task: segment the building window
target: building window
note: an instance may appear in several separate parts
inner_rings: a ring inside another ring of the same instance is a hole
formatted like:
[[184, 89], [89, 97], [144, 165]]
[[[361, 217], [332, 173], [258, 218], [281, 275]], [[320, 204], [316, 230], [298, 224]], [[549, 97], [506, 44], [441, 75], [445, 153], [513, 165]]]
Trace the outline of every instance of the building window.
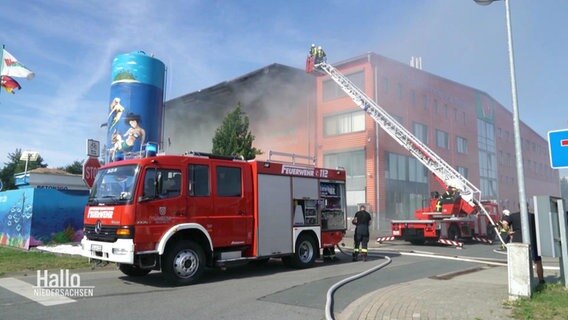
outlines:
[[425, 206], [424, 200], [428, 198], [428, 170], [416, 158], [393, 153], [385, 152], [386, 168], [385, 174], [386, 178], [385, 207], [386, 207], [385, 216], [391, 219], [412, 219], [414, 210]]
[[386, 175], [387, 179], [405, 181], [424, 183], [428, 183], [428, 170], [419, 160], [415, 158], [387, 152], [386, 156], [387, 160], [387, 170]]
[[403, 85], [400, 83], [399, 82], [397, 86], [398, 90], [398, 96], [399, 100], [402, 100], [403, 98]]
[[458, 153], [462, 153], [463, 154], [467, 153], [467, 149], [468, 145], [467, 146], [467, 141], [465, 138], [461, 137], [457, 136], [459, 137], [456, 137], [456, 149]]
[[439, 148], [448, 149], [449, 149], [449, 134], [446, 132], [442, 130], [437, 129], [436, 132], [436, 144]]
[[385, 94], [388, 93], [389, 89], [389, 81], [387, 77], [383, 77], [383, 81], [382, 79], [383, 85], [383, 91]]
[[[323, 100], [328, 101], [347, 96], [343, 90], [336, 84], [334, 80], [328, 79], [323, 82]], [[359, 88], [365, 88], [364, 71], [360, 71], [346, 75], [345, 75], [353, 84]]]
[[493, 123], [481, 119], [477, 119], [478, 138], [480, 181], [480, 189], [484, 191], [484, 195], [489, 199], [497, 199], [499, 195], [497, 185], [498, 181], [495, 136], [495, 128]]
[[393, 115], [395, 114], [391, 115], [399, 124], [403, 125], [403, 118], [401, 116], [397, 115]]
[[428, 110], [428, 97], [425, 93], [423, 96], [423, 106], [424, 110]]
[[397, 180], [407, 181], [407, 160], [406, 162], [407, 157], [393, 153], [387, 153], [388, 170], [386, 173], [388, 179]]
[[418, 159], [414, 158], [408, 158], [409, 164], [409, 171], [408, 180], [412, 182], [416, 182], [427, 183], [428, 181], [428, 171], [427, 169]]
[[461, 175], [467, 179], [469, 178], [468, 173], [468, 168], [464, 167], [457, 166], [456, 169]]
[[347, 199], [348, 213], [351, 217], [358, 210], [357, 205], [366, 202], [366, 173], [365, 150], [355, 150], [355, 151], [336, 153], [325, 154], [323, 159], [324, 161], [324, 167], [333, 168], [341, 167], [345, 168], [346, 174], [346, 181]]
[[365, 112], [361, 110], [362, 111], [357, 111], [351, 112], [330, 116], [324, 118], [324, 136], [332, 136], [350, 133], [353, 132], [360, 132], [365, 130]]
[[420, 123], [414, 122], [413, 125], [413, 133], [417, 139], [426, 144], [428, 143], [428, 129], [426, 125]]

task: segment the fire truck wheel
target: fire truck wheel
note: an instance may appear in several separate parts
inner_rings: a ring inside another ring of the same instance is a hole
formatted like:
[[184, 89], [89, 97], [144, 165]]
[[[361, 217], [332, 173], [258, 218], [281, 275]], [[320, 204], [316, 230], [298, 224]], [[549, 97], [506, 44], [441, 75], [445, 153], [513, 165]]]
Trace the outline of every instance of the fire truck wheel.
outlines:
[[123, 273], [128, 276], [134, 277], [138, 277], [147, 275], [151, 270], [152, 269], [143, 269], [137, 266], [128, 264], [119, 264], [119, 270]]
[[166, 254], [163, 259], [162, 271], [166, 280], [175, 285], [187, 285], [192, 284], [198, 281], [204, 270], [205, 264], [205, 257], [202, 248], [196, 243], [192, 241], [183, 241], [174, 245]]
[[316, 258], [316, 253], [320, 251], [313, 237], [305, 234], [304, 235], [299, 236], [296, 243], [296, 249], [294, 254], [291, 258], [291, 265], [296, 268], [302, 269], [311, 267], [314, 265]]
[[448, 239], [451, 240], [458, 240], [459, 236], [459, 229], [457, 225], [452, 223], [448, 229]]

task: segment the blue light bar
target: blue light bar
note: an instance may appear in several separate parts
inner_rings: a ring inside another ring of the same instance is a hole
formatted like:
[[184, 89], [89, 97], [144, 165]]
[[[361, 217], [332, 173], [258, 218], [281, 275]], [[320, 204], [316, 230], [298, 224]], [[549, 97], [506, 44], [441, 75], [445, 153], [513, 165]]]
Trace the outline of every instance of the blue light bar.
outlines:
[[153, 142], [149, 142], [145, 144], [145, 157], [147, 157], [156, 156], [158, 152], [158, 144]]

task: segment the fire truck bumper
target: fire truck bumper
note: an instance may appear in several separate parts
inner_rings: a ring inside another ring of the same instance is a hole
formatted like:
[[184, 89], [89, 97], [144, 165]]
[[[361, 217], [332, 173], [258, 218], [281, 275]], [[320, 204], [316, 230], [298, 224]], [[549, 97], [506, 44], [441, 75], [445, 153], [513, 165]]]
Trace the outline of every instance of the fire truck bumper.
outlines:
[[132, 239], [119, 239], [115, 242], [109, 243], [110, 242], [93, 241], [89, 240], [85, 237], [81, 240], [82, 251], [82, 255], [91, 259], [120, 263], [129, 264], [134, 264], [134, 244]]

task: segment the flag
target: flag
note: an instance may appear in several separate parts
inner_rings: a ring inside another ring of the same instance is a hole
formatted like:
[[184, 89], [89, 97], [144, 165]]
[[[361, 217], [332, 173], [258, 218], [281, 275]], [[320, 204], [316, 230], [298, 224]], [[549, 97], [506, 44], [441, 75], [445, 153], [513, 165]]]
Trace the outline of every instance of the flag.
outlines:
[[15, 94], [14, 90], [16, 89], [20, 91], [21, 87], [18, 82], [9, 76], [4, 76], [3, 74], [0, 79], [0, 86], [2, 87], [9, 93]]
[[20, 77], [27, 78], [28, 80], [32, 79], [35, 75], [32, 71], [27, 68], [10, 54], [7, 50], [3, 49], [2, 61], [1, 70], [1, 76]]

